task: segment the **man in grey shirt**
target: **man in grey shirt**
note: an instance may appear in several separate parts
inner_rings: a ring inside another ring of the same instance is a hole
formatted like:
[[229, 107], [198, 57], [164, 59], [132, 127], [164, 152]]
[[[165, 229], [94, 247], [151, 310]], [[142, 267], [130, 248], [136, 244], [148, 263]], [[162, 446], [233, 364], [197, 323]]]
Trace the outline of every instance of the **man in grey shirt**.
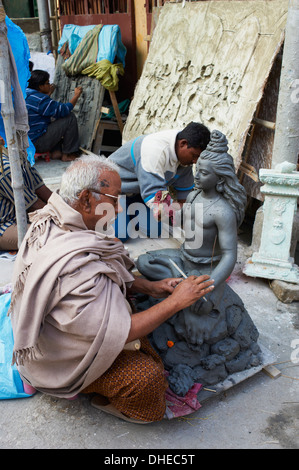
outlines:
[[[170, 186], [176, 193], [176, 200], [181, 203], [185, 201], [187, 196], [194, 186], [194, 180], [192, 166], [197, 160], [200, 154], [206, 147], [210, 139], [210, 132], [207, 127], [199, 123], [191, 122], [182, 130], [175, 129], [162, 131], [147, 135], [143, 135], [129, 141], [107, 158], [119, 165], [122, 184], [121, 188], [122, 194], [126, 196], [126, 206], [123, 213], [119, 215], [115, 225], [116, 235], [124, 241], [131, 235], [127, 233], [124, 237], [124, 224], [128, 225], [130, 217], [127, 213], [128, 206], [134, 202], [142, 202], [151, 210], [158, 192], [167, 192]], [[148, 218], [151, 215], [148, 210]]]

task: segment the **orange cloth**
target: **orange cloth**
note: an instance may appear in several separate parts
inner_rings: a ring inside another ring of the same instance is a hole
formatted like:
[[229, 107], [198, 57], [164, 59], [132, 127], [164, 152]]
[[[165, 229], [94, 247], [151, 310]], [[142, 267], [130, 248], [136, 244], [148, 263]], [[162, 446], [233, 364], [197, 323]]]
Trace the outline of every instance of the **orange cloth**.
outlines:
[[165, 413], [166, 407], [165, 392], [168, 386], [164, 373], [164, 368], [161, 359], [151, 346], [149, 342], [146, 338], [141, 338], [141, 349], [138, 351], [133, 351], [125, 350], [121, 352], [112, 365], [104, 374], [82, 391], [82, 393], [98, 393], [108, 398], [112, 405], [128, 417], [145, 421], [157, 421], [162, 419]]

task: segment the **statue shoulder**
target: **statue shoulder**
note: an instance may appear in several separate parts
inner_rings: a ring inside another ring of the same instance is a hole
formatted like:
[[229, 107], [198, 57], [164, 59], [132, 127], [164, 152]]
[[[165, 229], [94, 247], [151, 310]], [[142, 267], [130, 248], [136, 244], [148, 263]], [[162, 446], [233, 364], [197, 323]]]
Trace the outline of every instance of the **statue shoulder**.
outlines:
[[186, 199], [186, 203], [192, 203], [201, 192], [201, 190], [197, 189], [193, 189], [188, 195]]
[[223, 197], [220, 197], [219, 201], [217, 201], [216, 205], [215, 203], [216, 209], [217, 218], [224, 220], [228, 223], [230, 223], [236, 221], [236, 215], [234, 210], [230, 203]]

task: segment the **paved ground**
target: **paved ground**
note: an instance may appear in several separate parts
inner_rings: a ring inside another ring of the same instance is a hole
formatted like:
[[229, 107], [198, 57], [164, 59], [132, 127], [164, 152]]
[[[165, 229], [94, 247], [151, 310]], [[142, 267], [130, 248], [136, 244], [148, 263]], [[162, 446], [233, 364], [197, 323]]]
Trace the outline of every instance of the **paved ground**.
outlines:
[[[187, 418], [142, 425], [130, 424], [103, 413], [91, 407], [89, 397], [81, 396], [75, 401], [54, 398], [38, 393], [30, 398], [15, 400], [5, 400], [0, 403], [0, 449], [101, 449], [109, 458], [115, 450], [134, 454], [134, 450], [144, 449], [148, 451], [155, 449], [171, 452], [178, 449], [183, 453], [187, 449], [299, 449], [299, 302], [284, 304], [278, 301], [266, 280], [246, 277], [242, 272], [242, 266], [249, 255], [247, 245], [240, 239], [238, 261], [229, 282], [231, 287], [239, 294], [259, 330], [261, 344], [274, 355], [277, 368], [283, 373], [278, 379], [272, 379], [262, 371], [203, 403], [202, 408]], [[10, 282], [13, 262], [0, 260], [0, 286]], [[149, 248], [151, 242], [137, 243], [132, 241], [126, 245], [134, 257]], [[43, 171], [51, 177], [51, 167], [43, 162]]]
[[[38, 393], [30, 398], [2, 401], [0, 419], [0, 448], [21, 449], [105, 449], [108, 456], [115, 450], [160, 449], [171, 451], [175, 449], [251, 449], [299, 449], [299, 303], [284, 304], [277, 300], [266, 280], [249, 278], [243, 275], [241, 269], [246, 256], [246, 245], [239, 243], [239, 259], [230, 281], [230, 285], [242, 298], [260, 333], [260, 342], [275, 355], [278, 368], [283, 372], [278, 379], [272, 379], [262, 371], [240, 383], [219, 396], [215, 396], [203, 404], [202, 408], [188, 418], [141, 425], [127, 423], [92, 408], [88, 397], [82, 396], [74, 401], [49, 397]], [[12, 263], [1, 261], [0, 285], [9, 280]], [[132, 248], [132, 254], [136, 255], [136, 243]]]

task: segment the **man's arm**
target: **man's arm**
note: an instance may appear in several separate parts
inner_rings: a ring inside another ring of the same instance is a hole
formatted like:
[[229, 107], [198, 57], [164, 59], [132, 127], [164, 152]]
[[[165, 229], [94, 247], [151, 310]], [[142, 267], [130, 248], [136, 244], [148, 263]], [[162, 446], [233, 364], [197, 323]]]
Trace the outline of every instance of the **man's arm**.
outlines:
[[38, 197], [42, 202], [47, 203], [48, 201], [48, 200], [52, 194], [52, 192], [46, 185], [42, 185], [38, 189], [37, 188], [35, 192]]
[[192, 276], [180, 282], [169, 297], [150, 308], [142, 312], [135, 313], [131, 317], [131, 326], [128, 337], [126, 342], [128, 343], [142, 337], [147, 335], [172, 316], [177, 312], [191, 305], [203, 296], [213, 290], [213, 280], [209, 280], [209, 276], [205, 275], [197, 277]]
[[47, 203], [48, 200], [52, 193], [52, 191], [45, 185], [43, 185], [34, 191], [37, 197], [37, 199], [27, 210], [27, 212], [32, 212], [39, 209], [43, 208]]

